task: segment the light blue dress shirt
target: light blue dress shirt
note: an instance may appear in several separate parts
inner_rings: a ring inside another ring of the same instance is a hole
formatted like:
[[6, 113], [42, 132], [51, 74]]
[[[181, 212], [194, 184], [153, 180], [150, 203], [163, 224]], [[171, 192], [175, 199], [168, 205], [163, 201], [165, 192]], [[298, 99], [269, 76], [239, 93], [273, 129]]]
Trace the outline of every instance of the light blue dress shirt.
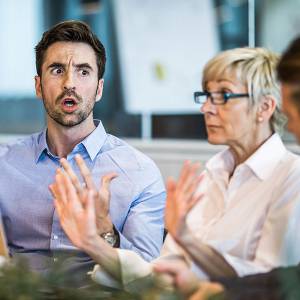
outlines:
[[[74, 147], [73, 151], [66, 158], [80, 178], [79, 171], [74, 159], [75, 154], [81, 154], [90, 170], [96, 184], [100, 184], [101, 177], [110, 172], [115, 172], [119, 175], [111, 183], [111, 192], [110, 213], [113, 223], [120, 234], [120, 247], [132, 250], [138, 253], [145, 259], [149, 261], [158, 256], [163, 242], [163, 215], [165, 203], [165, 191], [162, 179], [159, 171], [155, 164], [146, 156], [118, 138], [106, 133], [101, 122], [95, 120], [97, 128], [86, 138]], [[53, 182], [56, 169], [60, 167], [59, 158], [50, 152], [46, 140], [46, 129], [43, 132], [29, 136], [10, 145], [3, 145], [0, 150], [0, 205], [4, 226], [7, 236], [8, 244], [12, 253], [29, 253], [33, 258], [35, 253], [50, 253], [56, 250], [72, 250], [76, 249], [71, 243], [61, 227], [59, 220], [54, 208], [52, 196], [47, 187]]]

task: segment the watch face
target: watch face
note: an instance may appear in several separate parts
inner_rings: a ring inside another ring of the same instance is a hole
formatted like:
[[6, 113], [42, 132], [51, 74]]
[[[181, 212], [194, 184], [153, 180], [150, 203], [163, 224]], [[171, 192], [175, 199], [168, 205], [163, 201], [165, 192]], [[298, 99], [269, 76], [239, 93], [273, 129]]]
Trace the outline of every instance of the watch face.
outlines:
[[106, 233], [102, 235], [101, 235], [104, 240], [109, 244], [112, 246], [114, 246], [117, 240], [117, 239], [114, 233], [109, 232], [107, 233]]

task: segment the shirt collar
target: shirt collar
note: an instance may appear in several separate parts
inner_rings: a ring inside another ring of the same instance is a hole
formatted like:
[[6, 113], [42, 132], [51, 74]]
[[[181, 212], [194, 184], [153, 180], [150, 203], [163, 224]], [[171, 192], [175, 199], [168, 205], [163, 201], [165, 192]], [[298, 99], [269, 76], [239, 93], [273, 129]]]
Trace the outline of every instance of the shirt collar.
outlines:
[[[95, 130], [89, 135], [81, 142], [73, 148], [75, 149], [81, 146], [82, 145], [88, 154], [91, 160], [93, 161], [100, 150], [104, 144], [107, 138], [107, 134], [100, 120], [94, 120], [94, 122], [96, 126]], [[47, 137], [47, 128], [46, 128], [38, 135], [36, 143], [35, 156], [35, 162], [37, 163], [43, 155], [50, 152], [47, 142], [46, 135]]]
[[245, 162], [245, 163], [256, 175], [258, 177], [262, 180], [266, 180], [270, 176], [277, 165], [281, 160], [287, 151], [279, 135], [275, 133], [257, 149], [257, 151], [250, 156]]
[[35, 162], [38, 163], [43, 154], [44, 155], [46, 151], [47, 152], [49, 151], [46, 139], [47, 128], [45, 128], [37, 137], [35, 151]]
[[82, 144], [85, 148], [89, 155], [91, 160], [93, 161], [100, 150], [105, 143], [107, 138], [107, 134], [101, 121], [99, 120], [94, 120], [95, 125], [97, 126], [94, 131], [83, 140], [80, 144]]
[[[249, 167], [255, 175], [262, 180], [266, 180], [272, 173], [274, 169], [287, 151], [279, 135], [275, 133], [258, 148], [247, 160], [238, 167], [241, 168], [245, 166]], [[225, 172], [231, 175], [234, 167], [234, 158], [232, 153], [229, 148], [228, 148], [223, 151], [217, 154], [208, 161], [206, 165], [206, 169], [210, 172], [221, 175]]]
[[233, 170], [234, 166], [234, 158], [232, 153], [228, 148], [213, 156], [206, 164], [206, 169], [211, 172], [217, 172], [215, 173], [221, 172], [223, 173], [224, 171], [229, 174], [231, 174]]

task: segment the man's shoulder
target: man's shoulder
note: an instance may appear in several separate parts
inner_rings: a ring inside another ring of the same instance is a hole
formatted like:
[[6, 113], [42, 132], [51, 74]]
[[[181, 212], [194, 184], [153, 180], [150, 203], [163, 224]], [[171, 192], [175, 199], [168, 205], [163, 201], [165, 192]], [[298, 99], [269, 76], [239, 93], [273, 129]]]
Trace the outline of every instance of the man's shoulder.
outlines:
[[41, 134], [39, 131], [39, 133], [35, 133], [30, 135], [18, 138], [17, 139], [7, 143], [0, 144], [0, 158], [4, 158], [8, 156], [22, 155], [22, 157], [25, 157], [28, 152], [33, 152], [34, 149]]

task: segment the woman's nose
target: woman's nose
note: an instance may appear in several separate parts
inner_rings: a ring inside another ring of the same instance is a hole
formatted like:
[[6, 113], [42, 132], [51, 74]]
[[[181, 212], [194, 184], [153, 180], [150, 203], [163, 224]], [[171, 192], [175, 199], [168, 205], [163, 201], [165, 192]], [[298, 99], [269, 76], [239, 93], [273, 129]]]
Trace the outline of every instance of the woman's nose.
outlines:
[[217, 109], [215, 104], [213, 104], [210, 97], [207, 98], [207, 99], [202, 105], [200, 109], [200, 112], [204, 114], [207, 113], [216, 113]]

